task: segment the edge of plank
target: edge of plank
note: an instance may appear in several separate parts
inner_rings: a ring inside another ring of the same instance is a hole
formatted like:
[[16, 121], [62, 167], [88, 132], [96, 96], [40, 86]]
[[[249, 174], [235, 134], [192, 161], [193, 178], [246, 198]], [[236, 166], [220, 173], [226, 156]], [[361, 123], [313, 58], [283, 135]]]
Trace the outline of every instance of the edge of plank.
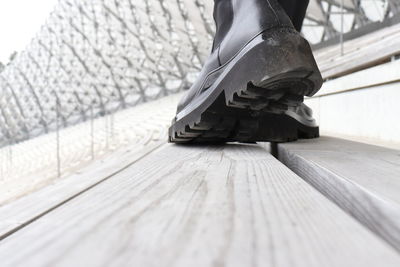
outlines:
[[[399, 266], [400, 256], [394, 249], [330, 201], [259, 146], [234, 144], [226, 146], [187, 146], [167, 145], [144, 158], [126, 170], [83, 194], [13, 235], [0, 245], [0, 256], [3, 266], [25, 266], [28, 261], [31, 266], [72, 266], [76, 265], [97, 266], [105, 265], [112, 266], [213, 266], [217, 265], [236, 266], [266, 265], [277, 266], [359, 266]], [[21, 243], [30, 245], [21, 247]]]
[[[165, 145], [165, 141], [161, 141], [143, 148], [135, 151], [126, 148], [119, 153], [114, 153], [99, 162], [95, 162], [87, 167], [82, 171], [53, 184], [4, 206], [0, 207], [0, 241], [2, 241], [11, 235], [66, 203], [70, 201], [128, 168], [148, 155]], [[101, 164], [96, 168], [92, 167]], [[114, 161], [119, 161], [116, 165]]]
[[284, 144], [279, 144], [275, 150], [277, 158], [286, 166], [346, 212], [357, 220], [366, 227], [391, 245], [395, 249], [400, 252], [400, 207], [395, 203], [390, 202], [353, 181], [333, 172], [321, 165], [298, 154], [290, 149], [286, 148]]

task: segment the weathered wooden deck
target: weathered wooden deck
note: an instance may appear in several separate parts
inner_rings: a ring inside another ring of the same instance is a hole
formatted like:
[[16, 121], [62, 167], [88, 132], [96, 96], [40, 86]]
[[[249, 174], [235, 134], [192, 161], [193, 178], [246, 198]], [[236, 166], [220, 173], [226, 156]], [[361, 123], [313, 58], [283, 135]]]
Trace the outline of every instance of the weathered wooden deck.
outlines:
[[[284, 145], [280, 151], [281, 156], [287, 158], [284, 152], [293, 153], [293, 157], [305, 158], [306, 162], [292, 161], [301, 169], [311, 169], [311, 185], [290, 170], [271, 155], [267, 144], [251, 145], [232, 144], [225, 146], [180, 146], [163, 143], [138, 153], [117, 155], [99, 168], [94, 166], [86, 172], [32, 194], [0, 209], [1, 233], [0, 252], [1, 266], [363, 266], [400, 266], [400, 256], [396, 249], [396, 242], [386, 242], [398, 237], [399, 220], [396, 216], [400, 210], [396, 205], [397, 194], [391, 197], [399, 184], [398, 171], [392, 169], [393, 176], [387, 176], [391, 171], [384, 164], [399, 166], [400, 158], [394, 154], [391, 162], [387, 156], [380, 159], [381, 165], [371, 167], [375, 173], [358, 165], [358, 153], [368, 152], [363, 145], [347, 142], [345, 148], [351, 148], [351, 152], [340, 161], [354, 166], [345, 173], [334, 173], [336, 165], [330, 166], [313, 146], [302, 155], [302, 144]], [[347, 185], [339, 179], [349, 181], [354, 188], [341, 189]], [[320, 143], [326, 142], [335, 145], [336, 140], [322, 139]], [[307, 160], [319, 166], [322, 170], [310, 167]], [[375, 148], [383, 153], [391, 153], [382, 148]], [[313, 156], [322, 161], [315, 163], [311, 160]], [[359, 181], [351, 180], [354, 173]], [[365, 175], [358, 177], [357, 169]], [[382, 216], [380, 221], [374, 219], [378, 216]], [[332, 175], [327, 178], [325, 172]]]
[[[44, 161], [36, 154], [23, 155], [26, 161], [20, 161], [21, 175], [0, 183], [0, 267], [117, 266], [200, 266], [272, 266], [339, 267], [400, 266], [400, 151], [392, 149], [328, 137], [271, 146], [265, 143], [251, 145], [233, 144], [222, 146], [179, 146], [166, 143], [166, 130], [179, 96], [169, 98], [126, 111], [120, 121], [112, 149], [105, 149], [104, 142], [97, 148], [100, 156], [92, 163], [86, 163], [91, 154], [86, 140], [88, 129], [84, 125], [70, 131], [69, 136], [76, 141], [77, 147], [63, 147], [63, 169], [68, 175], [55, 179], [54, 154]], [[328, 61], [329, 54], [338, 52], [327, 49], [318, 56], [327, 78], [357, 70], [350, 63], [353, 57], [362, 56], [363, 68], [375, 62], [385, 60], [393, 54], [390, 49], [385, 58], [367, 58], [362, 55], [374, 48], [370, 45], [362, 54], [350, 49], [350, 56]], [[398, 33], [388, 29], [378, 34], [381, 39], [374, 47], [383, 46], [388, 35]], [[48, 138], [44, 137], [33, 144], [42, 148], [42, 155], [54, 149], [47, 149]], [[366, 36], [361, 43], [372, 43]], [[10, 187], [14, 182], [23, 187]], [[341, 68], [328, 67], [337, 63]]]
[[278, 159], [271, 154], [269, 144], [212, 146], [179, 146], [166, 143], [165, 139], [150, 141], [144, 146], [131, 145], [116, 151], [63, 179], [57, 180], [39, 190], [0, 207], [0, 266], [254, 266], [400, 266], [400, 151], [337, 139], [324, 137], [319, 139], [279, 145], [273, 149]]

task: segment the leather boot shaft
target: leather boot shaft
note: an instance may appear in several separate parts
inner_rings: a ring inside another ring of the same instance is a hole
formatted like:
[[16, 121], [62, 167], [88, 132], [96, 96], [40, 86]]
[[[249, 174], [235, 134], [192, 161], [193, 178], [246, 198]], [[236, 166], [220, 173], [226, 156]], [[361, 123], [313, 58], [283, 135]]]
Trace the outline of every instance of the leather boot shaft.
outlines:
[[280, 4], [275, 0], [215, 0], [215, 10], [214, 14], [217, 25], [217, 31], [213, 51], [218, 49], [220, 64], [224, 64], [231, 58], [250, 40], [263, 32], [273, 28], [284, 27], [293, 28], [293, 24]]
[[230, 29], [232, 25], [233, 21], [233, 10], [232, 1], [230, 0], [214, 0], [214, 13], [213, 15], [216, 27], [216, 34], [215, 34], [213, 46], [212, 51], [213, 51], [219, 46], [223, 39]]
[[300, 32], [302, 28], [303, 22], [304, 19], [306, 14], [307, 8], [309, 4], [309, 0], [279, 0], [279, 2], [284, 10], [291, 20], [296, 30]]

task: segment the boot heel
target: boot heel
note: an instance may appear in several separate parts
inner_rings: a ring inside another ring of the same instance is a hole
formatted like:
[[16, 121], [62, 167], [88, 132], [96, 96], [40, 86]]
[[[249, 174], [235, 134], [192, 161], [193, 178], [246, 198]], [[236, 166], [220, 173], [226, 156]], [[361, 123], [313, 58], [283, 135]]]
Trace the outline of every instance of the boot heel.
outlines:
[[226, 100], [226, 104], [230, 107], [277, 113], [285, 112], [290, 107], [295, 107], [300, 105], [303, 101], [305, 96], [313, 96], [321, 87], [323, 81], [310, 47], [308, 43], [300, 34], [293, 30], [287, 29], [277, 30], [275, 28], [273, 32], [264, 32], [251, 41], [246, 46], [231, 64], [233, 66], [226, 75], [224, 89]]

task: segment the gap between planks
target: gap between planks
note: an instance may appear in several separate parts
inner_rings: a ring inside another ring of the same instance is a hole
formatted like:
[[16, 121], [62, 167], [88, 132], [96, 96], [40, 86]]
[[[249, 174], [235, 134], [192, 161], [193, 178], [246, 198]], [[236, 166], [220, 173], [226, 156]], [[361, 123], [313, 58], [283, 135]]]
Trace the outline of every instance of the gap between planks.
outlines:
[[35, 266], [199, 266], [308, 266], [341, 267], [400, 266], [400, 255], [391, 247], [364, 227], [270, 155], [264, 148], [258, 145], [231, 145], [212, 147], [166, 145], [143, 159], [35, 221], [0, 243], [0, 259], [2, 267]]
[[304, 140], [294, 143], [280, 144], [277, 149], [277, 155], [280, 161], [311, 185], [335, 203], [342, 209], [355, 218], [361, 223], [390, 244], [400, 252], [400, 151], [335, 138], [323, 137], [316, 140]]
[[164, 140], [150, 145], [136, 149], [132, 147], [115, 152], [109, 156], [88, 166], [75, 174], [45, 188], [4, 206], [0, 207], [0, 242], [20, 230], [75, 198], [91, 189], [115, 175], [123, 171], [143, 158], [165, 145]]

